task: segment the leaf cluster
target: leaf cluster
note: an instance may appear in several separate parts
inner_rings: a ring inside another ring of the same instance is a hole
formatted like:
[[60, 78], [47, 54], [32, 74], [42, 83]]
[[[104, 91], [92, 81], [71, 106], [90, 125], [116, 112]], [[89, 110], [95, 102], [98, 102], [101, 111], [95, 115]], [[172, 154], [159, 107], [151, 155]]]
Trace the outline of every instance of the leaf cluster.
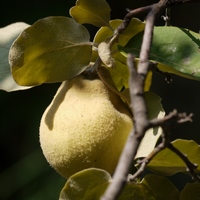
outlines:
[[[96, 73], [108, 87], [116, 93], [128, 104], [130, 103], [129, 90], [129, 72], [126, 60], [128, 54], [133, 52], [138, 63], [145, 25], [145, 23], [136, 18], [132, 18], [128, 27], [124, 30], [123, 34], [116, 35], [116, 30], [123, 21], [119, 19], [110, 20], [110, 13], [111, 9], [105, 0], [78, 0], [75, 6], [70, 9], [71, 18], [61, 16], [53, 17], [47, 17], [39, 20], [32, 25], [21, 23], [12, 24], [0, 29], [0, 89], [8, 92], [26, 89], [46, 83], [61, 82], [73, 78], [82, 73]], [[183, 28], [166, 26], [164, 27], [155, 27], [152, 45], [150, 55], [150, 60], [157, 63], [158, 70], [162, 72], [175, 74], [182, 77], [196, 80], [200, 80], [199, 50], [200, 42], [200, 34], [194, 32]], [[169, 149], [165, 149], [156, 155], [147, 166], [147, 168], [158, 175], [148, 175], [137, 181], [128, 183], [125, 188], [119, 199], [178, 199], [185, 200], [189, 194], [192, 200], [197, 198], [190, 195], [199, 195], [200, 187], [199, 183], [188, 184], [180, 193], [176, 188], [165, 176], [170, 176], [179, 172], [187, 173], [185, 163]], [[99, 169], [88, 169], [74, 175], [68, 179], [66, 184], [61, 193], [60, 200], [69, 199], [99, 199], [112, 179], [108, 173]], [[150, 91], [153, 69], [150, 70], [146, 79], [144, 88], [148, 111], [149, 118], [163, 118], [165, 114], [161, 104], [161, 98], [154, 94]], [[155, 147], [161, 134], [161, 128], [153, 128], [148, 131], [143, 139], [133, 164], [134, 170], [137, 170], [137, 160], [147, 156]], [[173, 142], [176, 147], [189, 157], [191, 161], [200, 165], [200, 158], [196, 155], [200, 155], [200, 146], [193, 141], [177, 140]], [[83, 24], [91, 24], [100, 28], [91, 42], [89, 32]], [[196, 172], [200, 172], [199, 166]]]

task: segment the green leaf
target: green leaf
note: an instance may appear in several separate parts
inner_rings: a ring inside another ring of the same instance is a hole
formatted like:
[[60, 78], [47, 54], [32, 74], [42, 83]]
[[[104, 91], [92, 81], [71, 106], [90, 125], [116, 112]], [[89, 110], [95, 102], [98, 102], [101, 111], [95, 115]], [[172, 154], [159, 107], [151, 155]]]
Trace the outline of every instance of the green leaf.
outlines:
[[[148, 189], [150, 191], [154, 194], [152, 197], [152, 199], [158, 200], [179, 200], [179, 197], [180, 195], [178, 190], [167, 178], [155, 175], [150, 174], [146, 176], [145, 176], [144, 180], [141, 183], [141, 185], [145, 185]], [[151, 199], [149, 196], [145, 196], [147, 197], [142, 199]], [[154, 195], [154, 199], [153, 197]]]
[[120, 91], [124, 88], [129, 88], [129, 71], [127, 65], [117, 60], [115, 60], [115, 66], [112, 68], [108, 68], [109, 73], [110, 72], [112, 79], [119, 91]]
[[19, 90], [29, 89], [31, 87], [23, 87], [18, 85], [14, 80], [11, 73], [10, 66], [8, 62], [8, 58], [9, 50], [11, 46], [14, 41], [19, 35], [23, 30], [29, 26], [28, 24], [22, 22], [18, 22], [18, 23], [11, 24], [5, 27], [1, 28], [0, 29], [0, 90], [4, 90], [8, 92]]
[[[136, 18], [132, 18], [132, 19], [129, 25], [125, 31], [120, 35], [118, 43], [119, 44], [122, 46], [126, 45], [131, 38], [138, 33], [144, 30], [145, 24], [140, 21], [140, 20]], [[109, 23], [112, 28], [111, 30], [109, 27], [103, 27], [99, 29], [94, 38], [94, 42], [96, 43], [100, 43], [107, 40], [109, 38], [113, 36], [114, 32], [113, 30], [115, 30], [122, 22], [122, 20], [116, 19], [115, 20], [111, 20]]]
[[175, 200], [179, 200], [179, 192], [178, 190], [167, 178], [158, 176], [156, 175], [148, 174], [150, 175], [145, 176], [143, 180], [139, 183], [136, 183], [134, 182], [126, 184], [121, 194], [120, 195], [119, 200], [125, 200], [129, 199], [140, 200], [150, 200], [148, 199], [155, 200], [167, 200], [171, 199]]
[[200, 196], [200, 183], [194, 182], [196, 183], [188, 183], [181, 192], [180, 200], [190, 200], [188, 199], [195, 200], [199, 200]]
[[[162, 133], [161, 128], [155, 127], [157, 128], [152, 128], [148, 130], [145, 134], [144, 138], [143, 138], [139, 148], [135, 157], [135, 159], [148, 156], [155, 147], [156, 144], [161, 134]], [[149, 119], [158, 118], [163, 118], [165, 114], [161, 102], [161, 98], [153, 93], [151, 92], [145, 92], [145, 97], [147, 105]], [[116, 87], [115, 83], [114, 83], [110, 73], [109, 74], [108, 68], [102, 67], [98, 69], [98, 75], [108, 88], [117, 94], [130, 106], [130, 98], [129, 89], [126, 89], [121, 92], [118, 91]]]
[[[110, 74], [110, 78], [115, 86], [117, 88], [118, 92], [124, 91], [124, 89], [128, 89], [129, 87], [129, 76], [130, 78], [128, 67], [126, 64], [121, 62], [117, 60], [114, 60], [112, 64], [114, 63], [114, 67], [106, 67], [109, 74]], [[150, 88], [152, 80], [152, 71], [149, 71], [145, 81], [144, 90], [144, 91], [148, 91]], [[128, 101], [129, 103], [131, 102], [129, 101]]]
[[[127, 104], [128, 105], [130, 105], [131, 101], [130, 100], [129, 88], [126, 88], [126, 83], [128, 86], [128, 79], [130, 77], [127, 77], [127, 79], [124, 79], [126, 76], [126, 75], [129, 76], [129, 72], [125, 70], [127, 69], [127, 67], [126, 65], [122, 65], [123, 69], [124, 67], [124, 72], [121, 67], [121, 69], [117, 69], [117, 67], [113, 68], [115, 69], [109, 68], [105, 68], [107, 67], [102, 66], [98, 68], [97, 72], [100, 78], [109, 89], [110, 87], [110, 90], [119, 95]], [[121, 90], [123, 85], [125, 86], [125, 89]], [[119, 73], [122, 72], [123, 72], [123, 74]], [[117, 65], [118, 67], [121, 65]], [[127, 81], [127, 83], [125, 82]]]
[[[155, 127], [157, 128], [152, 128], [148, 130], [145, 134], [144, 138], [142, 140], [137, 152], [135, 159], [140, 157], [144, 157], [148, 156], [155, 147], [156, 144], [162, 132], [161, 128]], [[161, 102], [161, 98], [153, 93], [151, 92], [145, 92], [145, 97], [147, 105], [148, 113], [148, 117], [149, 119], [158, 118], [163, 118], [165, 114]]]
[[[113, 59], [116, 59], [113, 62], [114, 67], [108, 69], [112, 77], [113, 81], [120, 92], [123, 88], [129, 88], [129, 78], [130, 76], [128, 67], [126, 63], [127, 63], [127, 58], [117, 53], [117, 55], [114, 54], [113, 57]], [[149, 71], [146, 78], [144, 86], [144, 91], [149, 91], [152, 81], [152, 71]], [[137, 60], [136, 62], [136, 68], [137, 66]]]
[[[179, 172], [182, 172], [187, 173], [186, 166], [182, 159], [173, 152], [167, 148], [160, 152], [154, 157], [153, 158], [148, 165], [147, 164], [148, 169], [156, 173], [167, 176], [170, 176]], [[186, 154], [189, 160], [193, 163], [199, 164], [198, 165], [197, 171], [200, 172], [200, 155], [200, 146], [195, 142], [191, 140], [183, 140], [179, 139], [172, 142], [172, 144], [184, 154]]]
[[[200, 52], [199, 48], [200, 44], [200, 34], [191, 31], [187, 29], [175, 27], [168, 27], [155, 27], [154, 30], [153, 42], [151, 48], [150, 56], [150, 60], [158, 62], [158, 68], [162, 71], [175, 74], [183, 77], [191, 79], [200, 80], [200, 64], [199, 60]], [[119, 50], [125, 55], [130, 52], [135, 54], [138, 58], [140, 50], [143, 36], [143, 32], [141, 32], [132, 38], [124, 48], [119, 46]]]
[[130, 103], [130, 99], [129, 92], [124, 94], [123, 92], [118, 91], [117, 87], [116, 87], [115, 83], [114, 83], [110, 73], [109, 74], [108, 68], [101, 66], [103, 67], [98, 68], [98, 71], [97, 72], [100, 78], [109, 89], [120, 96], [127, 104], [128, 106]]
[[[98, 53], [100, 57], [103, 62], [108, 69], [110, 73], [114, 83], [119, 91], [120, 91], [124, 88], [128, 88], [129, 72], [126, 62], [126, 57], [122, 55], [118, 52], [117, 45], [117, 44], [111, 45], [109, 43], [110, 38], [114, 35], [113, 29], [114, 31], [122, 22], [122, 20], [111, 20], [110, 23], [111, 29], [107, 27], [103, 27], [99, 29], [99, 30], [96, 34], [94, 40], [94, 44], [99, 44], [98, 49]], [[136, 34], [144, 29], [144, 23], [143, 23], [139, 20], [135, 18], [133, 18], [130, 23], [126, 30], [120, 35], [118, 40], [118, 44], [125, 45], [129, 40], [132, 37]], [[149, 90], [149, 88], [151, 84], [151, 76], [149, 73], [145, 86], [145, 91]], [[96, 55], [94, 52], [94, 56], [93, 60], [95, 60]]]
[[[106, 52], [106, 49], [103, 53], [103, 49], [102, 52], [98, 52], [100, 55], [101, 59], [106, 66], [105, 67], [107, 70], [107, 72], [105, 73], [109, 74], [109, 78], [108, 76], [107, 78], [112, 80], [113, 84], [113, 86], [114, 84], [116, 89], [117, 87], [117, 92], [121, 92], [123, 88], [124, 89], [129, 88], [129, 71], [127, 65], [119, 61], [118, 59], [114, 59], [110, 54], [109, 56], [109, 51]], [[104, 54], [108, 55], [104, 57]], [[101, 42], [101, 48], [102, 46], [103, 42], [102, 44]], [[126, 58], [125, 59], [126, 61]]]
[[104, 0], [77, 0], [76, 2], [76, 6], [72, 7], [70, 10], [70, 14], [78, 23], [82, 24], [86, 23], [94, 25], [98, 27], [105, 26], [106, 26], [110, 27], [109, 23], [110, 17], [110, 8], [106, 1]]
[[65, 17], [47, 17], [39, 20], [34, 24], [30, 27], [23, 31], [21, 34], [13, 44], [10, 51], [9, 56], [10, 62], [12, 69], [12, 73], [15, 80], [19, 85], [24, 85], [28, 86], [33, 85], [38, 85], [43, 83], [60, 82], [74, 77], [84, 71], [87, 67], [90, 61], [92, 53], [91, 44], [89, 41], [89, 34], [86, 28], [73, 20], [73, 19]]
[[84, 199], [91, 200], [96, 200], [100, 198], [100, 197], [104, 192], [106, 188], [111, 180], [111, 176], [105, 171], [100, 169], [92, 168], [90, 168], [77, 173], [71, 176], [67, 181], [65, 185], [60, 194], [59, 200], [75, 200], [73, 199], [80, 200]]
[[[99, 200], [104, 193], [109, 184], [112, 180], [110, 175], [106, 171], [99, 169], [94, 168], [90, 168], [77, 173], [70, 177], [67, 181], [65, 185], [60, 194], [59, 200], [75, 200], [73, 199], [80, 200], [84, 199], [91, 200]], [[139, 183], [134, 182], [126, 184], [123, 190], [118, 199], [121, 200], [134, 199], [143, 200], [147, 199], [158, 200], [166, 200], [170, 199], [177, 200], [179, 199], [179, 192], [170, 181], [166, 178], [154, 175], [148, 175]]]
[[[152, 128], [148, 130], [145, 134], [137, 151], [137, 153], [135, 157], [135, 159], [148, 156], [153, 150], [154, 149], [159, 138], [162, 133], [162, 132], [161, 128], [157, 127], [156, 128]], [[146, 105], [147, 103], [148, 117], [150, 119], [159, 118], [163, 118], [165, 114], [165, 112], [163, 109], [161, 102], [161, 98], [153, 93], [149, 91], [144, 93], [145, 95]], [[121, 94], [122, 98], [126, 100], [127, 104], [131, 105], [130, 104], [130, 97], [129, 90], [124, 90]]]

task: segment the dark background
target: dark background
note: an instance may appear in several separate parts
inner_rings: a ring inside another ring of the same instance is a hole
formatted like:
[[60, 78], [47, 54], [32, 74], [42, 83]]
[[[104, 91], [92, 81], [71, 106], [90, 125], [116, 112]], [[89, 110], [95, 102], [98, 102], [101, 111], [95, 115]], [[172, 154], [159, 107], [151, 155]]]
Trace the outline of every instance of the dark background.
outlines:
[[[0, 200], [14, 200], [18, 199], [23, 200], [53, 200], [58, 199], [59, 193], [65, 182], [65, 180], [57, 174], [54, 170], [50, 168], [43, 155], [39, 145], [39, 136], [38, 131], [41, 116], [45, 109], [51, 101], [59, 85], [60, 84], [46, 84], [27, 90], [8, 93], [4, 91], [0, 91], [0, 135], [1, 133], [0, 146], [1, 157], [0, 166]], [[167, 84], [162, 76], [155, 73], [151, 90], [163, 98], [162, 103], [167, 113], [175, 108], [182, 112], [194, 113], [194, 122], [191, 124], [188, 123], [177, 127], [172, 130], [172, 139], [179, 138], [193, 139], [200, 144], [200, 82], [189, 80], [174, 76], [172, 76], [173, 80], [173, 84]], [[3, 0], [0, 5], [0, 28], [15, 22], [22, 21], [31, 24], [41, 18], [49, 16], [68, 16], [68, 10], [75, 4], [75, 0], [36, 0], [32, 1], [18, 0]], [[172, 25], [187, 28], [197, 32], [200, 30], [200, 4], [188, 4], [186, 5], [178, 6], [171, 8], [171, 21]], [[142, 6], [151, 4], [158, 1], [142, 0], [117, 0], [107, 0], [112, 9], [111, 14], [112, 18], [123, 18], [126, 13], [126, 8], [133, 9]], [[185, 185], [181, 175], [176, 175], [173, 179], [174, 183], [181, 189]], [[91, 39], [97, 29], [87, 25], [88, 28], [91, 33]], [[159, 18], [156, 25], [164, 25], [163, 19]], [[192, 181], [189, 176], [185, 176], [184, 180]]]

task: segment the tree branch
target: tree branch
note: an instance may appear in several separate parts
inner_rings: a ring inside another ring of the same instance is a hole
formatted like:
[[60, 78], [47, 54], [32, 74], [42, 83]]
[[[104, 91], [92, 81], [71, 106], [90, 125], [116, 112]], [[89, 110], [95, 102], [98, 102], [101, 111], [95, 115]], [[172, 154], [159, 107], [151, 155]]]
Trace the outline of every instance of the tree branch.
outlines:
[[[145, 134], [146, 130], [153, 126], [164, 125], [157, 119], [149, 121], [147, 115], [147, 109], [143, 91], [145, 79], [147, 75], [150, 65], [149, 56], [152, 40], [153, 34], [154, 22], [156, 18], [164, 9], [170, 5], [173, 5], [178, 2], [167, 0], [161, 0], [158, 3], [131, 11], [126, 15], [121, 25], [117, 28], [113, 37], [110, 42], [110, 44], [114, 44], [114, 42], [118, 40], [119, 35], [126, 29], [130, 22], [133, 16], [138, 13], [144, 12], [148, 13], [146, 21], [142, 45], [140, 53], [140, 58], [138, 66], [138, 69], [136, 69], [133, 55], [128, 55], [127, 64], [129, 68], [130, 74], [129, 87], [130, 89], [131, 105], [134, 115], [134, 127], [129, 136], [123, 151], [121, 155], [113, 177], [113, 181], [111, 183], [108, 187], [101, 199], [102, 200], [116, 200], [123, 188], [127, 181], [128, 174], [133, 160], [137, 152], [137, 150], [140, 145], [141, 141]], [[168, 140], [166, 140], [166, 135], [164, 134], [162, 143], [156, 148], [151, 155], [144, 160], [141, 170], [135, 174], [136, 178], [138, 175], [146, 165], [146, 164], [156, 153], [165, 148]], [[169, 119], [175, 117], [172, 114], [171, 118], [168, 115]], [[174, 114], [178, 115], [177, 113]]]
[[143, 173], [148, 163], [152, 160], [155, 155], [161, 151], [166, 148], [169, 143], [169, 135], [164, 135], [166, 134], [162, 133], [162, 142], [155, 148], [154, 149], [148, 156], [143, 159], [139, 161], [138, 160], [138, 164], [140, 164], [140, 166], [136, 173], [131, 176], [130, 174], [128, 181], [133, 181]]
[[[156, 119], [150, 120], [150, 126], [153, 127], [161, 126], [163, 130], [163, 132], [161, 136], [162, 138], [162, 142], [156, 147], [154, 149], [148, 156], [138, 162], [139, 165], [140, 163], [140, 167], [136, 173], [131, 176], [130, 175], [128, 181], [134, 181], [137, 177], [141, 175], [141, 174], [145, 169], [148, 163], [152, 160], [154, 156], [164, 149], [170, 146], [171, 146], [174, 148], [171, 143], [170, 142], [170, 129], [174, 124], [178, 124], [188, 122], [192, 122], [191, 116], [192, 118], [193, 114], [187, 115], [184, 113], [178, 113], [177, 110], [174, 110], [163, 118], [161, 119]], [[189, 171], [194, 179], [198, 179], [197, 175], [194, 172], [194, 168], [195, 170], [197, 166], [192, 163], [187, 159], [185, 163], [188, 167]], [[181, 154], [181, 156], [185, 158], [185, 156], [179, 151], [178, 150], [175, 152], [174, 149], [173, 150], [178, 156]], [[177, 154], [177, 151], [178, 151], [179, 154]]]
[[[134, 127], [130, 134], [124, 149], [119, 160], [116, 170], [113, 176], [113, 182], [109, 186], [106, 191], [101, 200], [115, 200], [119, 195], [121, 191], [127, 180], [127, 178], [131, 164], [137, 152], [137, 150], [144, 135], [149, 126], [147, 115], [147, 109], [145, 100], [143, 94], [144, 82], [148, 72], [150, 63], [148, 59], [152, 40], [154, 24], [155, 17], [166, 7], [167, 0], [161, 0], [158, 4], [154, 4], [144, 10], [152, 8], [147, 17], [143, 40], [141, 50], [140, 57], [140, 61], [138, 67], [138, 72], [135, 68], [134, 64], [133, 57], [129, 55], [127, 63], [129, 67], [130, 73], [130, 86], [131, 106], [134, 112]], [[128, 26], [129, 22], [133, 16], [132, 14], [126, 16], [124, 22], [125, 25], [122, 26], [122, 29]], [[118, 30], [119, 33], [123, 32], [123, 29], [121, 32], [119, 27]]]
[[186, 115], [188, 114], [184, 113], [178, 113], [178, 111], [176, 110], [174, 110], [171, 112], [163, 118], [161, 119], [156, 119], [158, 118], [150, 120], [150, 127], [154, 127], [161, 126], [163, 129], [165, 125], [169, 126], [176, 124], [179, 124], [187, 122], [192, 122], [192, 120], [193, 114]]

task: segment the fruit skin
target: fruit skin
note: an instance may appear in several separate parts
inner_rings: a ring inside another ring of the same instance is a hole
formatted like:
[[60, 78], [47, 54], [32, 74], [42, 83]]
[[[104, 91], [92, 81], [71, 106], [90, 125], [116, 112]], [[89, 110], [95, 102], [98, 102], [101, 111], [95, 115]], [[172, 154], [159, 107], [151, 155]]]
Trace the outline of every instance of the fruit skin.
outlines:
[[41, 120], [40, 129], [40, 143], [45, 157], [52, 167], [61, 175], [67, 179], [68, 178], [75, 173], [84, 169], [93, 167], [103, 169], [113, 174], [116, 165], [127, 138], [133, 126], [132, 116], [129, 110], [120, 98], [106, 87], [102, 81], [98, 79], [90, 80], [81, 75], [80, 75], [70, 80], [63, 82], [55, 95], [53, 100], [44, 113]]

